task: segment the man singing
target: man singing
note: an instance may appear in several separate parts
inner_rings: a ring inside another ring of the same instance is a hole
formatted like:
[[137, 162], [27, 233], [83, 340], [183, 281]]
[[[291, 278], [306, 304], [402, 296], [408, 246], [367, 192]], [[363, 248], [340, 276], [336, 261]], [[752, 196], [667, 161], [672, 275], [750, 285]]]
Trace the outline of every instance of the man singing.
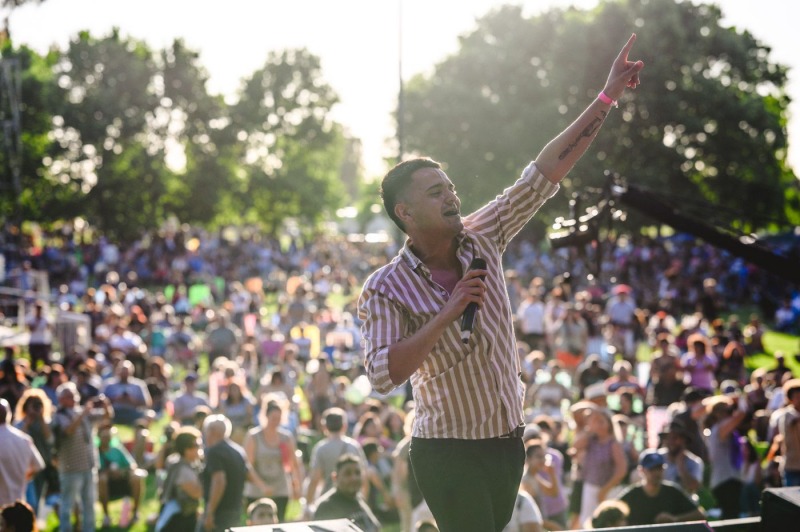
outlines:
[[[369, 277], [359, 300], [359, 316], [363, 321], [365, 367], [375, 390], [386, 394], [410, 378], [416, 407], [410, 458], [416, 479], [441, 531], [501, 531], [510, 518], [523, 470], [525, 457], [522, 440], [522, 402], [524, 388], [518, 377], [520, 371], [510, 308], [503, 275], [502, 255], [510, 240], [557, 190], [559, 183], [592, 142], [609, 111], [627, 88], [636, 88], [643, 63], [627, 60], [636, 36], [630, 38], [613, 63], [603, 91], [575, 121], [545, 147], [537, 158], [525, 168], [520, 179], [487, 205], [462, 219], [456, 188], [437, 162], [426, 158], [408, 160], [397, 165], [383, 178], [381, 192], [387, 214], [409, 237], [397, 257]], [[460, 319], [471, 302], [479, 306], [468, 341], [462, 342]], [[486, 260], [486, 269], [468, 268], [475, 257]]]

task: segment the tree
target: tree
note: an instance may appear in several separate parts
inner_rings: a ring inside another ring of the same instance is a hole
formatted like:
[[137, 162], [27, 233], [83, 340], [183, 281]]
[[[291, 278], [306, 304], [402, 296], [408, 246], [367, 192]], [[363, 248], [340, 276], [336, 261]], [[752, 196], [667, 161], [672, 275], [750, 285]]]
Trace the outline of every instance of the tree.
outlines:
[[160, 201], [165, 191], [164, 139], [158, 133], [157, 109], [160, 102], [151, 87], [156, 71], [152, 52], [143, 42], [121, 37], [115, 28], [109, 36], [97, 39], [83, 31], [73, 40], [56, 68], [59, 86], [66, 92], [66, 102], [60, 113], [62, 120], [56, 125], [55, 134], [65, 148], [65, 158], [54, 162], [50, 169], [63, 168], [61, 181], [83, 193], [73, 204], [72, 216], [83, 215], [91, 223], [113, 238], [128, 242], [144, 230], [156, 228], [161, 217]]
[[[293, 217], [310, 229], [338, 207], [342, 196], [341, 174], [357, 172], [357, 165], [345, 162], [346, 145], [340, 127], [328, 117], [338, 97], [323, 79], [318, 58], [301, 49], [271, 54], [264, 66], [243, 82], [238, 103], [229, 105], [206, 89], [208, 76], [195, 53], [178, 40], [164, 50], [154, 52], [144, 42], [121, 36], [116, 29], [101, 39], [84, 32], [77, 35], [65, 52], [52, 52], [43, 59], [23, 49], [24, 106], [25, 177], [21, 195], [2, 189], [0, 208], [5, 215], [22, 204], [24, 219], [45, 222], [82, 217], [109, 237], [128, 243], [173, 215], [183, 222], [211, 226], [227, 223], [256, 222], [275, 234], [286, 218]], [[12, 158], [0, 153], [0, 163], [8, 163]]]
[[[730, 212], [714, 207], [720, 223], [746, 231], [787, 225], [798, 218], [797, 181], [786, 165], [786, 68], [769, 60], [769, 49], [747, 33], [721, 27], [719, 7], [688, 2], [623, 0], [603, 3], [591, 11], [555, 9], [533, 18], [524, 18], [519, 7], [504, 6], [489, 13], [478, 22], [475, 30], [460, 39], [460, 51], [438, 64], [432, 76], [415, 76], [406, 90], [406, 139], [410, 149], [434, 155], [448, 164], [448, 172], [457, 180], [467, 209], [474, 208], [497, 193], [498, 183], [507, 183], [545, 143], [576, 117], [603, 87], [607, 69], [625, 38], [634, 30], [638, 35], [634, 56], [645, 61], [644, 84], [634, 95], [627, 94], [617, 110], [613, 110], [595, 144], [562, 185], [568, 191], [602, 186], [607, 168], [668, 197], [688, 208], [701, 202], [708, 220], [707, 204], [724, 205]], [[546, 213], [564, 215], [569, 194], [562, 194], [546, 205]]]
[[26, 47], [14, 49], [9, 41], [0, 49], [0, 62], [6, 62], [8, 69], [4, 69], [3, 79], [0, 83], [0, 126], [4, 132], [0, 144], [0, 171], [3, 177], [0, 189], [0, 215], [12, 218], [47, 220], [57, 215], [59, 210], [50, 208], [54, 202], [68, 202], [69, 192], [47, 177], [41, 162], [59, 157], [63, 149], [59, 141], [51, 135], [54, 119], [53, 110], [62, 106], [63, 93], [57, 87], [53, 70], [59, 56], [54, 51], [42, 56]]
[[160, 68], [161, 94], [159, 113], [164, 117], [161, 133], [173, 153], [165, 153], [168, 158], [178, 152], [182, 154], [185, 163], [183, 167], [173, 169], [176, 174], [168, 182], [165, 209], [187, 223], [209, 224], [231, 209], [231, 195], [236, 186], [237, 160], [241, 151], [230, 119], [228, 107], [220, 96], [211, 96], [207, 90], [208, 74], [199, 63], [198, 54], [187, 48], [182, 40], [176, 40], [169, 48], [161, 52]]
[[316, 223], [327, 213], [339, 205], [341, 196], [339, 173], [344, 153], [344, 143], [340, 126], [329, 119], [330, 108], [338, 101], [338, 96], [322, 78], [319, 58], [303, 49], [270, 54], [264, 66], [243, 82], [239, 100], [231, 109], [231, 120], [236, 136], [244, 147], [241, 156], [245, 176], [238, 201], [248, 220], [262, 222], [273, 234], [285, 218], [296, 217], [311, 225]]

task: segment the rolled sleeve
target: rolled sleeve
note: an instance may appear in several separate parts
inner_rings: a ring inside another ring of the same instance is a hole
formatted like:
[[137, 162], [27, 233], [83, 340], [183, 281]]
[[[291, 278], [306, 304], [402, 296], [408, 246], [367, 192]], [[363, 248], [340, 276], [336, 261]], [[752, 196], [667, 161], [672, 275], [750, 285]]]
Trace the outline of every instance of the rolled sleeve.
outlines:
[[359, 301], [359, 317], [363, 321], [362, 330], [362, 343], [365, 355], [365, 366], [369, 380], [375, 391], [382, 394], [388, 394], [400, 385], [392, 382], [389, 373], [389, 347], [403, 339], [403, 313], [391, 299], [374, 287], [366, 286], [363, 291]]

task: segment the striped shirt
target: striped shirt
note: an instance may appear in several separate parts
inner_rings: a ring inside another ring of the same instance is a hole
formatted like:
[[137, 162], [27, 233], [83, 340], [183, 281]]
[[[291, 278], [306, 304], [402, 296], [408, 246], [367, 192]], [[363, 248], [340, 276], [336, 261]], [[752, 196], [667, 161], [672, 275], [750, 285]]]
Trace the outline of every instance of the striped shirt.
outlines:
[[[508, 433], [523, 421], [522, 406], [524, 387], [519, 377], [520, 371], [510, 305], [503, 275], [502, 254], [511, 240], [547, 199], [553, 196], [559, 188], [540, 173], [533, 162], [524, 169], [521, 178], [488, 204], [463, 219], [464, 229], [458, 237], [458, 258], [465, 273], [473, 257], [483, 257], [488, 264], [487, 291], [483, 306], [476, 314], [469, 345], [461, 342], [459, 320], [455, 321], [444, 332], [424, 362], [410, 378], [415, 404], [413, 436], [421, 438], [479, 439], [496, 437]], [[391, 346], [414, 334], [444, 307], [450, 294], [432, 279], [430, 270], [412, 252], [408, 240], [397, 257], [367, 278], [358, 305], [362, 327], [367, 375], [376, 391], [385, 394], [397, 387], [389, 377], [388, 351]]]

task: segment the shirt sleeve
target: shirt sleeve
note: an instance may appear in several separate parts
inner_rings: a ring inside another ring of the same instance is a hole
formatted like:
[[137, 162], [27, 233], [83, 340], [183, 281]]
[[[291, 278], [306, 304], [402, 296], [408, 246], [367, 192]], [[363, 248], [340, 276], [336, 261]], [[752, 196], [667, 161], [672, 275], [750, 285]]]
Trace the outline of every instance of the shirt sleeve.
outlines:
[[523, 492], [518, 492], [518, 501], [519, 517], [518, 521], [520, 524], [529, 523], [534, 523], [543, 524], [543, 519], [540, 510], [531, 496], [527, 493]]
[[221, 458], [219, 454], [216, 450], [212, 448], [208, 452], [206, 456], [206, 463], [205, 470], [209, 477], [214, 473], [221, 470], [224, 470], [224, 462]]
[[465, 226], [495, 241], [499, 250], [503, 251], [509, 242], [522, 228], [546, 201], [559, 190], [559, 185], [550, 182], [539, 170], [535, 162], [531, 162], [523, 171], [521, 176], [514, 184], [507, 188], [493, 200], [464, 219]]
[[363, 320], [362, 331], [362, 339], [365, 355], [365, 366], [369, 380], [375, 390], [384, 395], [389, 393], [399, 385], [392, 382], [389, 373], [389, 347], [404, 338], [404, 312], [374, 281], [368, 280], [359, 299], [359, 316]]
[[697, 481], [702, 484], [703, 480], [703, 466], [702, 462], [698, 459], [691, 458], [687, 458], [688, 462], [688, 466], [689, 472], [693, 478]]

